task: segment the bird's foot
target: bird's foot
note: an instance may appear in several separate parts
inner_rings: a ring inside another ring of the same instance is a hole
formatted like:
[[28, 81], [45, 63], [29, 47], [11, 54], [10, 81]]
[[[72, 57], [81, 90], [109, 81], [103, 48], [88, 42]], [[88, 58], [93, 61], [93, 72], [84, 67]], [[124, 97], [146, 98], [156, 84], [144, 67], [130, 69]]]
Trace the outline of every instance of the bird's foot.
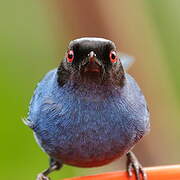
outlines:
[[46, 176], [48, 175], [52, 172], [56, 170], [58, 170], [62, 167], [62, 163], [58, 162], [51, 158], [50, 159], [50, 164], [49, 168], [38, 174], [38, 175], [36, 179], [37, 180], [49, 180], [51, 179]]
[[136, 180], [140, 180], [141, 178], [139, 177], [142, 177], [142, 180], [147, 180], [147, 175], [142, 166], [139, 162], [137, 158], [136, 157], [133, 152], [131, 152], [131, 151], [127, 153], [127, 171], [130, 178], [132, 175], [132, 170], [134, 170], [136, 178]]
[[49, 178], [42, 173], [38, 174], [38, 175], [36, 179], [37, 180], [50, 180], [50, 178]]

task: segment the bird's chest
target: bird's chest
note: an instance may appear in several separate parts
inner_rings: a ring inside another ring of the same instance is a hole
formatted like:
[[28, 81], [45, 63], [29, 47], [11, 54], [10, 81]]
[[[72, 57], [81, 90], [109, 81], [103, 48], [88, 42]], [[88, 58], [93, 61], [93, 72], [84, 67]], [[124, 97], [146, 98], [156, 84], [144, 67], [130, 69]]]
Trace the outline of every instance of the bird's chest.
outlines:
[[81, 137], [82, 138], [87, 138], [99, 136], [108, 136], [112, 129], [119, 128], [119, 132], [123, 126], [123, 121], [121, 114], [123, 114], [119, 111], [118, 102], [105, 98], [101, 98], [93, 96], [89, 97], [71, 98], [64, 100], [64, 99], [59, 103], [55, 103], [50, 106], [52, 107], [45, 108], [46, 112], [45, 111], [47, 120], [43, 122], [44, 127], [46, 123], [47, 128], [53, 128], [56, 133], [61, 137], [66, 136], [73, 138], [73, 139]]
[[74, 93], [74, 87], [54, 90], [55, 88], [44, 96], [40, 98], [40, 102], [36, 106], [34, 115], [35, 119], [35, 134], [38, 141], [41, 146], [50, 156], [63, 161], [68, 164], [84, 167], [91, 167], [105, 164], [120, 156], [131, 148], [144, 133], [140, 128], [144, 126], [143, 121], [143, 116], [141, 117], [138, 110], [141, 106], [136, 105], [134, 98], [128, 98], [128, 89], [120, 90], [114, 88], [113, 92], [103, 86], [98, 88], [95, 86], [85, 87], [81, 86]]
[[126, 120], [128, 119], [127, 114], [121, 113], [124, 111], [120, 101], [115, 100], [111, 98], [91, 96], [82, 96], [84, 97], [63, 98], [59, 103], [55, 103], [47, 104], [43, 106], [46, 119], [47, 120], [43, 119], [43, 123], [39, 125], [39, 130], [40, 134], [39, 139], [41, 139], [41, 144], [44, 144], [45, 149], [50, 152], [61, 151], [61, 154], [67, 152], [72, 152], [76, 154], [83, 154], [89, 156], [90, 152], [98, 155], [98, 150], [100, 154], [101, 153], [113, 152], [112, 148], [113, 149], [119, 149], [123, 150], [127, 144], [131, 142], [133, 136], [132, 125]]
[[55, 98], [51, 97], [44, 98], [44, 102], [40, 109], [39, 117], [40, 117], [35, 133], [39, 143], [46, 152], [51, 156], [57, 159], [59, 159], [69, 164], [85, 167], [97, 166], [100, 165], [105, 164], [120, 156], [129, 149], [135, 142], [136, 132], [134, 128], [134, 121], [131, 120], [134, 115], [129, 111], [127, 103], [119, 98], [112, 96], [100, 96], [93, 94], [93, 96], [83, 95], [85, 96], [67, 96], [63, 95]]

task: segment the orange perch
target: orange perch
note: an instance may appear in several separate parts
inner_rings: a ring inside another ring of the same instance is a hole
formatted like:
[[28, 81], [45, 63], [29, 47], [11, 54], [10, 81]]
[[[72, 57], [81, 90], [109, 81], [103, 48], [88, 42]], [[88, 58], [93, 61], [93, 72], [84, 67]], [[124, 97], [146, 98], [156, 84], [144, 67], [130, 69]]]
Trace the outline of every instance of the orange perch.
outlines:
[[[163, 166], [155, 167], [145, 168], [146, 173], [147, 171], [148, 180], [180, 180], [180, 165], [172, 165], [170, 166]], [[135, 180], [135, 178], [134, 174], [132, 178], [128, 178], [127, 173], [126, 171], [117, 171], [115, 172], [111, 172], [100, 174], [88, 176], [78, 177], [74, 178], [64, 179], [65, 180]]]

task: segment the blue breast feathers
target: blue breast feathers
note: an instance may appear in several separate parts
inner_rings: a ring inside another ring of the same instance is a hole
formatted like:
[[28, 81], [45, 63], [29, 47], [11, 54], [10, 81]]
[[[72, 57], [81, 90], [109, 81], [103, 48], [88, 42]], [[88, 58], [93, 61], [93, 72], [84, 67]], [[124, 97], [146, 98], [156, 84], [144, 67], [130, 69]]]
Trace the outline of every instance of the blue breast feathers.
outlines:
[[89, 85], [75, 86], [71, 81], [62, 87], [60, 87], [57, 82], [57, 69], [54, 70], [49, 72], [45, 77], [38, 85], [30, 104], [28, 119], [29, 124], [34, 131], [35, 135], [39, 144], [50, 156], [69, 164], [84, 167], [92, 167], [105, 164], [119, 157], [130, 149], [145, 133], [149, 131], [149, 114], [144, 97], [136, 83], [130, 75], [126, 74], [124, 88], [99, 86], [93, 84]]

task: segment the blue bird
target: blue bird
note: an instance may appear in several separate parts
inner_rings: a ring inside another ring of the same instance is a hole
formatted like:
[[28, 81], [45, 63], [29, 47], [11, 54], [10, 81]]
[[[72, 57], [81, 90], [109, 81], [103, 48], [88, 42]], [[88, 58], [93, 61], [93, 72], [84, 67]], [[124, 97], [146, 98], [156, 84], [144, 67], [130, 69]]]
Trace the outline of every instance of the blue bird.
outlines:
[[48, 180], [48, 176], [52, 171], [60, 169], [64, 164], [81, 167], [95, 167], [104, 165], [111, 162], [125, 154], [127, 155], [127, 170], [130, 177], [133, 169], [135, 171], [136, 179], [139, 180], [141, 176], [143, 180], [148, 179], [141, 165], [131, 150], [133, 147], [150, 129], [149, 114], [145, 98], [136, 82], [125, 70], [120, 57], [116, 51], [115, 45], [112, 41], [102, 38], [80, 38], [70, 42], [69, 46], [64, 58], [58, 68], [48, 72], [38, 85], [35, 91], [30, 103], [28, 116], [25, 123], [33, 130], [35, 138], [40, 146], [50, 157], [50, 167], [37, 176], [37, 180]]

